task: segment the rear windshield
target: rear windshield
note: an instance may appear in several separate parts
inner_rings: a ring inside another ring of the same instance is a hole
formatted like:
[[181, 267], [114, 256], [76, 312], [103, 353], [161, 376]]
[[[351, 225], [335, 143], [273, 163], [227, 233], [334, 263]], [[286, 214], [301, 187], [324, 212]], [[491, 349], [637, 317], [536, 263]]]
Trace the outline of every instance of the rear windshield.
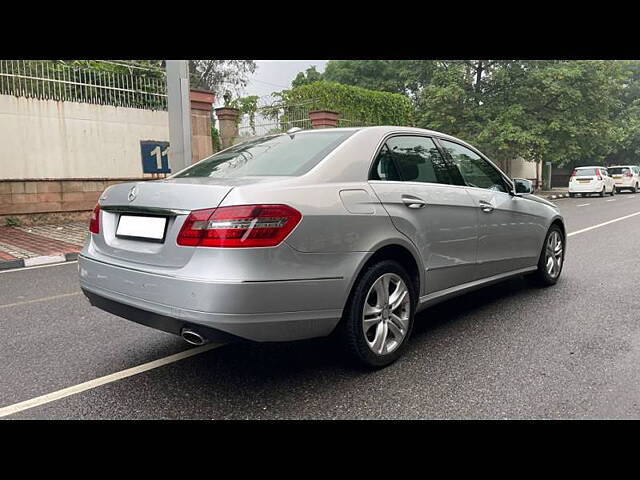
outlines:
[[258, 138], [239, 144], [205, 159], [176, 175], [172, 178], [195, 177], [204, 177], [227, 178], [250, 176], [298, 176], [304, 174], [316, 165], [340, 144], [356, 131], [328, 130], [320, 132], [300, 132], [293, 134], [284, 134]]
[[579, 176], [595, 176], [596, 174], [596, 169], [594, 168], [578, 168], [580, 169], [576, 169], [576, 175]]
[[630, 168], [624, 167], [610, 167], [608, 170], [611, 175], [618, 174], [625, 174], [629, 172], [630, 172]]

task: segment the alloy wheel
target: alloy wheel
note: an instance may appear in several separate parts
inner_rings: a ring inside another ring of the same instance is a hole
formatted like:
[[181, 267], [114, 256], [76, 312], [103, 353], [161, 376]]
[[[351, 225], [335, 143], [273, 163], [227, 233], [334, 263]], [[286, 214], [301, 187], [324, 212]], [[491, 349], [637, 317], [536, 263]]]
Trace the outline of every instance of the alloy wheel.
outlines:
[[367, 295], [364, 305], [362, 319], [362, 326], [366, 341], [370, 349], [378, 355], [385, 355], [390, 353], [400, 346], [408, 331], [411, 307], [410, 303], [411, 299], [409, 289], [400, 276], [394, 273], [386, 273], [378, 278], [371, 287]]
[[551, 233], [548, 238], [545, 251], [546, 251], [545, 263], [547, 272], [550, 277], [555, 279], [560, 274], [563, 258], [563, 243], [562, 238], [559, 232], [554, 230]]

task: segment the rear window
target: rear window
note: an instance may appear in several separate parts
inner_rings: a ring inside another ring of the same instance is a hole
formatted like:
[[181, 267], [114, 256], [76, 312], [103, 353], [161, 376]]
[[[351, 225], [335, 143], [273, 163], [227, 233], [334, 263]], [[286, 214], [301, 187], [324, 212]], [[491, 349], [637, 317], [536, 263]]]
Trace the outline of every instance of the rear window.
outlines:
[[578, 168], [580, 169], [576, 169], [576, 175], [579, 176], [595, 176], [596, 174], [596, 169], [594, 168]]
[[201, 177], [228, 178], [250, 176], [298, 176], [304, 174], [316, 165], [333, 150], [356, 131], [328, 130], [320, 132], [300, 132], [292, 134], [284, 134], [258, 138], [239, 144], [205, 159], [197, 163], [172, 178]]
[[611, 167], [609, 168], [609, 172], [611, 175], [618, 174], [626, 174], [626, 173], [630, 172], [630, 168], [624, 167]]

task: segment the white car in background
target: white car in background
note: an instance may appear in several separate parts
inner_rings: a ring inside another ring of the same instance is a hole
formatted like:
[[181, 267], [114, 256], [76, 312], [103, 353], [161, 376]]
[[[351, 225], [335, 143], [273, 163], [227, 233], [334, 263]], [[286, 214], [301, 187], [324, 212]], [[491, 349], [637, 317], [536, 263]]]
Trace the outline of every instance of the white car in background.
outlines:
[[607, 168], [599, 166], [587, 166], [585, 167], [579, 167], [573, 170], [569, 183], [569, 197], [575, 197], [577, 193], [585, 196], [588, 194], [598, 194], [603, 198], [607, 193], [613, 196], [616, 192], [616, 188], [614, 180], [609, 174]]
[[637, 193], [640, 186], [640, 167], [633, 165], [625, 165], [621, 166], [612, 166], [607, 169], [614, 180], [616, 191], [618, 193], [622, 190], [629, 190], [633, 193]]

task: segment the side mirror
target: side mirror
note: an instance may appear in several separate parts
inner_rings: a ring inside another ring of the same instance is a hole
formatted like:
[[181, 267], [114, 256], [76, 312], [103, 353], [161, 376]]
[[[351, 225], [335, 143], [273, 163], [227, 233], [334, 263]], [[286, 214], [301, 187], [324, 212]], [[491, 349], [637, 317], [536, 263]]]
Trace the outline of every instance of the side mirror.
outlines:
[[533, 183], [531, 180], [519, 178], [515, 178], [513, 179], [515, 194], [528, 194], [533, 193]]

